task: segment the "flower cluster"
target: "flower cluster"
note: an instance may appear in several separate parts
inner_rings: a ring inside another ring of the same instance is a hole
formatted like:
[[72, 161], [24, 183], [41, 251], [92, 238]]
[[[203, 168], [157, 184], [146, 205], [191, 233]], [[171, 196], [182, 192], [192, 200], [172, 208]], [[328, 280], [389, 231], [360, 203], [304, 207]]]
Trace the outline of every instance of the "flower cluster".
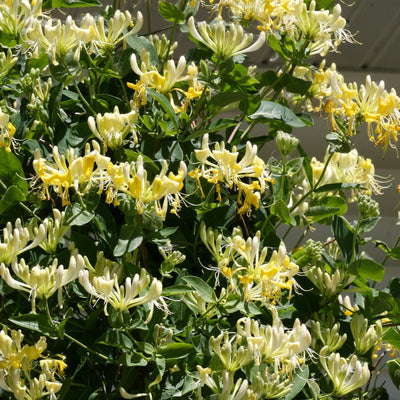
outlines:
[[282, 35], [288, 35], [293, 41], [304, 42], [305, 50], [308, 56], [315, 54], [326, 55], [328, 51], [335, 51], [342, 41], [353, 41], [351, 34], [345, 29], [346, 21], [341, 15], [341, 8], [339, 4], [334, 7], [332, 11], [316, 9], [316, 1], [307, 2], [303, 0], [252, 0], [248, 1], [244, 0], [221, 0], [217, 3], [219, 8], [228, 8], [234, 17], [250, 21], [254, 20], [259, 23], [258, 29], [269, 34]]
[[393, 88], [388, 92], [383, 81], [375, 83], [368, 74], [364, 86], [356, 83], [346, 83], [343, 76], [336, 69], [336, 65], [332, 64], [328, 69], [323, 62], [318, 70], [313, 73], [301, 67], [296, 67], [296, 75], [311, 81], [312, 85], [308, 94], [319, 101], [319, 105], [314, 107], [308, 102], [308, 107], [317, 110], [322, 107], [330, 117], [333, 129], [340, 131], [345, 127], [345, 133], [351, 135], [357, 133], [357, 129], [361, 122], [367, 122], [369, 137], [377, 146], [381, 145], [384, 151], [390, 146], [396, 149], [397, 134], [400, 129], [400, 99]]
[[[96, 299], [100, 299], [104, 301], [104, 313], [108, 316], [107, 306], [111, 305], [116, 311], [120, 312], [144, 304], [148, 304], [150, 308], [150, 312], [146, 322], [150, 321], [153, 314], [154, 305], [159, 301], [164, 302], [161, 298], [162, 287], [162, 283], [154, 277], [152, 281], [150, 276], [145, 269], [141, 270], [140, 274], [135, 274], [132, 279], [130, 276], [125, 278], [124, 284], [120, 284], [122, 273], [122, 266], [104, 259], [103, 254], [100, 253], [95, 267], [91, 266], [90, 262], [86, 259], [86, 264], [88, 268], [79, 272], [79, 281], [87, 292]], [[146, 293], [142, 292], [147, 289]]]
[[[318, 161], [314, 156], [310, 162], [313, 173], [313, 182], [314, 186], [318, 181], [321, 186], [326, 184], [337, 183], [346, 183], [359, 185], [359, 188], [351, 191], [350, 201], [355, 201], [359, 192], [363, 193], [369, 196], [376, 194], [382, 194], [383, 186], [388, 181], [375, 175], [375, 168], [371, 160], [359, 155], [357, 149], [353, 149], [348, 153], [334, 153], [331, 159], [327, 153], [324, 162]], [[309, 190], [309, 182], [304, 179], [303, 184], [303, 190]]]
[[[192, 62], [188, 67], [184, 56], [180, 57], [177, 63], [171, 59], [164, 64], [162, 74], [157, 67], [151, 64], [149, 51], [142, 50], [141, 55], [141, 62], [139, 66], [135, 53], [130, 58], [131, 69], [139, 76], [139, 80], [135, 83], [127, 82], [128, 87], [135, 91], [133, 103], [138, 107], [147, 103], [147, 89], [153, 89], [164, 95], [168, 95], [172, 106], [176, 112], [186, 111], [191, 100], [200, 97], [205, 89], [198, 79], [198, 71], [196, 66]], [[186, 90], [176, 86], [181, 82], [185, 84]], [[179, 105], [176, 105], [176, 100], [174, 100], [173, 93], [178, 97]]]
[[95, 47], [99, 53], [106, 53], [112, 51], [116, 45], [128, 36], [137, 32], [141, 29], [143, 21], [142, 14], [138, 12], [136, 25], [127, 33], [123, 33], [127, 28], [133, 26], [133, 22], [131, 14], [127, 10], [124, 14], [117, 10], [113, 18], [110, 19], [107, 31], [104, 25], [104, 18], [100, 16], [97, 20], [88, 13], [81, 23], [81, 27], [77, 25], [70, 15], [63, 24], [60, 20], [55, 20], [49, 19], [44, 26], [40, 18], [33, 19], [31, 23], [26, 30], [26, 40], [24, 44], [30, 48], [34, 55], [38, 55], [40, 51], [44, 51], [51, 55], [53, 64], [59, 64], [69, 52], [73, 52], [75, 60], [79, 60], [81, 51], [83, 46], [87, 45], [89, 49]]
[[[210, 339], [210, 346], [213, 352], [219, 359], [223, 368], [219, 369], [210, 367], [204, 368], [199, 365], [197, 367], [201, 381], [219, 395], [219, 398], [240, 399], [244, 398], [249, 399], [279, 398], [290, 392], [292, 387], [293, 371], [303, 363], [305, 355], [311, 343], [311, 336], [305, 325], [296, 320], [292, 329], [285, 330], [279, 318], [276, 313], [273, 325], [260, 326], [258, 322], [250, 318], [242, 318], [237, 321], [237, 334], [230, 338], [228, 333], [226, 332]], [[235, 383], [234, 373], [250, 364], [257, 366], [257, 372], [248, 380], [238, 379]]]
[[200, 178], [204, 178], [210, 183], [214, 184], [218, 196], [216, 200], [221, 201], [221, 185], [230, 189], [235, 189], [239, 190], [237, 202], [241, 207], [238, 211], [239, 215], [250, 211], [252, 205], [255, 209], [259, 209], [261, 195], [265, 192], [267, 182], [275, 181], [270, 177], [265, 168], [265, 164], [263, 160], [257, 156], [257, 145], [251, 145], [250, 141], [246, 145], [246, 152], [240, 161], [238, 161], [239, 153], [234, 146], [231, 151], [226, 150], [224, 142], [216, 143], [213, 150], [210, 150], [209, 143], [209, 137], [207, 133], [203, 138], [202, 142], [202, 146], [200, 150], [195, 150], [195, 154], [197, 159], [201, 165], [190, 172], [189, 175], [196, 179], [199, 188], [204, 198], [204, 194], [201, 184]]
[[32, 312], [36, 313], [36, 298], [43, 299], [47, 299], [53, 295], [57, 290], [58, 294], [58, 303], [61, 308], [63, 303], [62, 292], [62, 288], [72, 281], [78, 278], [79, 271], [83, 269], [85, 265], [82, 257], [79, 254], [71, 256], [68, 268], [64, 269], [63, 265], [58, 264], [57, 258], [49, 266], [43, 266], [39, 264], [31, 267], [27, 264], [23, 258], [12, 263], [11, 269], [18, 279], [13, 278], [10, 269], [6, 267], [3, 263], [0, 266], [0, 275], [9, 286], [18, 290], [29, 293], [32, 304]]
[[0, 333], [0, 388], [5, 391], [10, 392], [14, 395], [17, 400], [38, 400], [47, 396], [51, 399], [56, 399], [56, 393], [60, 391], [62, 383], [57, 380], [63, 373], [67, 366], [62, 359], [44, 358], [42, 354], [47, 348], [46, 338], [42, 336], [34, 345], [23, 345], [24, 335], [19, 331], [11, 330], [10, 335], [5, 327]]
[[294, 277], [297, 273], [299, 268], [290, 258], [287, 254], [285, 244], [281, 243], [278, 250], [273, 252], [268, 262], [266, 260], [268, 249], [267, 247], [261, 247], [260, 236], [260, 231], [252, 238], [244, 239], [240, 229], [234, 229], [231, 237], [223, 238], [222, 234], [218, 234], [209, 227], [208, 231], [204, 225], [201, 228], [201, 237], [203, 241], [213, 255], [215, 260], [218, 264], [218, 273], [221, 273], [229, 279], [232, 291], [241, 290], [246, 301], [258, 301], [262, 303], [275, 304], [281, 300], [283, 290], [287, 290], [290, 296], [295, 283]]
[[[183, 180], [186, 175], [186, 166], [182, 161], [177, 174], [171, 172], [167, 175], [168, 164], [163, 161], [160, 173], [155, 176], [151, 185], [147, 179], [147, 172], [144, 168], [143, 159], [140, 155], [136, 162], [129, 162], [113, 164], [109, 158], [100, 154], [100, 149], [97, 143], [93, 141], [94, 150], [90, 150], [89, 143], [85, 148], [85, 153], [84, 157], [78, 157], [73, 149], [69, 149], [65, 156], [59, 154], [57, 146], [53, 148], [53, 156], [54, 162], [50, 162], [40, 156], [40, 152], [36, 151], [33, 165], [36, 172], [43, 183], [42, 193], [43, 199], [50, 198], [49, 186], [62, 198], [63, 206], [70, 203], [69, 189], [73, 187], [80, 196], [88, 192], [91, 187], [96, 187], [100, 193], [104, 190], [106, 194], [106, 203], [112, 203], [117, 206], [119, 202], [117, 197], [118, 193], [125, 193], [136, 201], [137, 211], [142, 214], [146, 206], [150, 203], [154, 205], [157, 214], [165, 218], [169, 202], [172, 207], [171, 212], [176, 214], [180, 208], [181, 198], [179, 193], [183, 186]], [[102, 124], [102, 118], [98, 116], [98, 125]], [[111, 116], [104, 118], [113, 120]]]

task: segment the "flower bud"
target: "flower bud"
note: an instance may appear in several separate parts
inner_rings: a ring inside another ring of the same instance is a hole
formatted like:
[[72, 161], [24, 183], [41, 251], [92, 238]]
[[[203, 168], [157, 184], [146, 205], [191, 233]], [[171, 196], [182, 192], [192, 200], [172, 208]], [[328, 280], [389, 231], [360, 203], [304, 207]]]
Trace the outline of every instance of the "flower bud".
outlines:
[[297, 147], [298, 143], [298, 139], [292, 135], [284, 132], [283, 131], [279, 131], [277, 135], [276, 140], [279, 150], [283, 156], [285, 156], [289, 154]]

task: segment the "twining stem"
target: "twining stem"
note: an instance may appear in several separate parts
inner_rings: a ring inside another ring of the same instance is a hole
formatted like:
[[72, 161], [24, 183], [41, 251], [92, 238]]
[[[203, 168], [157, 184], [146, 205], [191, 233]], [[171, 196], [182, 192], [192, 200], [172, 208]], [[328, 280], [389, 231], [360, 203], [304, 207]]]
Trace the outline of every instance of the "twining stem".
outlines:
[[309, 196], [309, 195], [313, 193], [316, 188], [318, 188], [318, 187], [322, 180], [324, 176], [330, 161], [333, 156], [334, 152], [330, 152], [327, 160], [325, 164], [322, 172], [320, 177], [315, 185], [298, 201], [291, 207], [290, 211], [292, 211], [295, 209], [306, 200]]
[[62, 59], [63, 66], [64, 66], [69, 76], [70, 76], [73, 78], [72, 80], [75, 88], [79, 96], [83, 103], [90, 112], [95, 116], [96, 114], [95, 110], [93, 108], [86, 99], [81, 92], [77, 83], [74, 76], [71, 74], [67, 64], [66, 63], [64, 59]]
[[83, 343], [71, 336], [65, 332], [64, 331], [64, 335], [65, 337], [84, 349], [89, 352], [107, 361], [110, 361], [108, 357], [100, 353], [95, 350], [90, 348]]

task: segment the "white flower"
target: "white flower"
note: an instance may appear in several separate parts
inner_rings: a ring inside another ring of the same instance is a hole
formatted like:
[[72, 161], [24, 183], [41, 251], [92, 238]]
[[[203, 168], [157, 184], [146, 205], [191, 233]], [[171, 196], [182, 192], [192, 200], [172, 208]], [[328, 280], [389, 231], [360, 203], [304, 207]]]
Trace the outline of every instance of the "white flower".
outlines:
[[195, 39], [211, 49], [218, 59], [226, 59], [240, 54], [247, 53], [259, 50], [265, 42], [265, 34], [263, 31], [255, 43], [251, 44], [253, 38], [253, 34], [245, 34], [243, 31], [243, 27], [238, 23], [233, 23], [229, 24], [229, 30], [226, 30], [224, 22], [220, 20], [208, 25], [205, 21], [200, 22], [196, 29], [194, 18], [190, 17], [188, 21], [188, 27], [191, 34]]
[[320, 361], [322, 365], [333, 384], [333, 394], [338, 397], [344, 396], [367, 383], [370, 376], [370, 373], [367, 362], [362, 364], [358, 361], [357, 356], [353, 355], [348, 361], [345, 358], [341, 357], [339, 353], [333, 353], [328, 356], [328, 345], [322, 348], [320, 355]]

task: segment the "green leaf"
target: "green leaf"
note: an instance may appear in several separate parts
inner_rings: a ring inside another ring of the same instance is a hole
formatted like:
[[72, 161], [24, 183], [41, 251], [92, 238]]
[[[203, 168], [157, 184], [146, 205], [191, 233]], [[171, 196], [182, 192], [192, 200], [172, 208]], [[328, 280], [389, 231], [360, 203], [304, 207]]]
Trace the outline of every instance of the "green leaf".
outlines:
[[283, 200], [279, 199], [272, 205], [270, 210], [272, 214], [277, 216], [284, 220], [287, 224], [294, 226], [296, 223], [294, 218], [290, 216], [290, 212], [286, 204]]
[[355, 183], [332, 183], [330, 184], [326, 184], [319, 187], [315, 189], [314, 190], [315, 193], [326, 192], [332, 192], [340, 190], [351, 189], [365, 189], [362, 185]]
[[317, 201], [315, 206], [311, 205], [308, 209], [306, 213], [307, 217], [312, 217], [313, 222], [319, 221], [333, 215], [342, 215], [346, 213], [348, 207], [347, 203], [344, 199], [340, 197], [333, 196], [331, 197], [325, 197]]
[[43, 3], [43, 9], [69, 8], [78, 7], [90, 7], [97, 6], [101, 5], [101, 2], [97, 0], [44, 0]]
[[[344, 256], [346, 262], [350, 263], [353, 257], [353, 252], [357, 252], [357, 241], [355, 241], [355, 234], [353, 230], [349, 224], [346, 219], [340, 216], [334, 215], [332, 223], [332, 230], [336, 240]], [[353, 243], [356, 242], [356, 248], [353, 248]]]
[[153, 45], [146, 37], [142, 36], [138, 36], [137, 34], [132, 34], [134, 35], [130, 35], [126, 38], [126, 42], [136, 53], [136, 54], [140, 55], [142, 50], [144, 49], [149, 52], [151, 65], [158, 66], [158, 56], [156, 50]]
[[192, 292], [192, 289], [185, 285], [179, 284], [177, 285], [169, 286], [164, 288], [163, 287], [162, 296], [170, 296], [183, 294], [187, 293]]
[[400, 258], [400, 247], [398, 246], [399, 247], [395, 247], [387, 251], [387, 255], [389, 255], [392, 259], [399, 260]]
[[9, 321], [20, 327], [42, 333], [43, 334], [51, 338], [57, 338], [58, 336], [57, 327], [51, 323], [45, 314], [25, 314], [27, 315], [22, 315], [9, 318]]
[[350, 273], [369, 279], [379, 282], [381, 282], [384, 276], [385, 270], [383, 266], [375, 261], [370, 259], [360, 259], [353, 262], [349, 265], [349, 269]]
[[0, 179], [4, 185], [8, 187], [13, 185], [20, 190], [22, 194], [27, 194], [29, 187], [29, 185], [25, 177], [24, 171], [20, 161], [12, 152], [8, 152], [4, 147], [0, 147]]
[[396, 359], [392, 359], [394, 360], [389, 360], [387, 363], [388, 367], [388, 371], [390, 376], [393, 383], [396, 387], [398, 389], [400, 389], [400, 360]]
[[307, 379], [307, 384], [309, 387], [310, 391], [312, 395], [313, 400], [318, 400], [320, 397], [320, 388], [317, 382], [316, 382], [312, 379]]
[[267, 119], [278, 120], [282, 121], [288, 125], [294, 127], [303, 127], [308, 125], [301, 119], [289, 108], [277, 103], [271, 101], [263, 100], [260, 106], [257, 111], [253, 114], [251, 114], [248, 118], [252, 120], [259, 119]]
[[293, 385], [291, 390], [287, 395], [283, 397], [283, 400], [291, 400], [295, 398], [296, 396], [302, 389], [305, 385], [307, 381], [307, 379], [309, 375], [309, 369], [307, 365], [306, 365], [301, 369], [297, 369], [294, 374]]
[[132, 341], [127, 335], [120, 331], [116, 330], [107, 330], [95, 343], [102, 344], [114, 347], [131, 349], [135, 347]]
[[286, 48], [282, 46], [279, 40], [275, 35], [272, 34], [268, 36], [268, 41], [272, 49], [279, 55], [283, 58], [289, 60], [291, 55], [290, 54], [286, 49]]
[[382, 340], [388, 343], [397, 348], [400, 348], [400, 331], [398, 327], [392, 327], [386, 331], [383, 335]]
[[164, 347], [160, 347], [157, 352], [162, 355], [165, 359], [170, 359], [183, 358], [190, 354], [190, 353], [194, 351], [194, 347], [192, 344], [188, 343], [174, 342], [175, 343], [171, 343]]
[[289, 74], [285, 74], [282, 78], [282, 83], [288, 92], [303, 95], [305, 95], [310, 87], [312, 83], [312, 82], [301, 79], [293, 76]]
[[288, 161], [286, 165], [287, 174], [288, 174], [292, 175], [297, 173], [299, 171], [303, 164], [303, 158], [301, 157], [297, 157], [299, 158], [295, 158]]
[[380, 217], [368, 217], [370, 218], [365, 218], [359, 221], [357, 228], [357, 232], [358, 234], [362, 234], [370, 231], [374, 228], [379, 221], [380, 219]]
[[158, 6], [159, 13], [162, 17], [168, 21], [175, 22], [184, 22], [185, 20], [185, 16], [183, 12], [173, 4], [166, 1], [159, 1]]
[[215, 295], [213, 289], [201, 278], [194, 276], [185, 276], [181, 278], [186, 282], [194, 289], [195, 289], [203, 300], [209, 303], [215, 303]]
[[4, 214], [9, 208], [14, 207], [17, 203], [22, 202], [26, 200], [26, 196], [18, 187], [13, 185], [13, 186], [8, 187], [6, 191], [0, 200], [0, 215]]
[[126, 224], [122, 226], [118, 241], [114, 249], [113, 253], [115, 257], [120, 257], [127, 253], [131, 252], [140, 246], [143, 240], [143, 232], [140, 226], [133, 227]]
[[152, 89], [147, 89], [147, 93], [152, 96], [155, 100], [157, 100], [166, 113], [176, 129], [178, 130], [178, 124], [179, 118], [172, 107], [168, 99], [162, 94]]
[[63, 224], [73, 226], [82, 226], [86, 224], [91, 221], [95, 217], [95, 213], [86, 209], [85, 207], [78, 203], [74, 203], [67, 206], [65, 212], [65, 220]]

